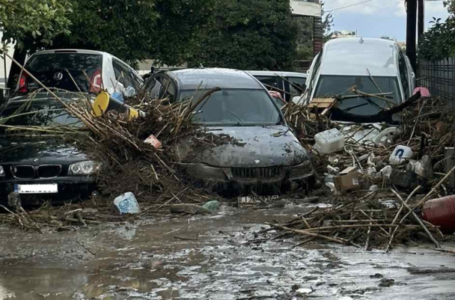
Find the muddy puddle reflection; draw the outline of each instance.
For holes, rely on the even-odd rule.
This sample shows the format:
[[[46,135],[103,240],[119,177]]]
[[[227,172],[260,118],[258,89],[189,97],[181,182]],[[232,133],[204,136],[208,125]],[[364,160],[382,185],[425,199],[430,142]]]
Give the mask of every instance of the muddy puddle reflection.
[[[297,243],[291,240],[251,243],[266,222],[276,219],[287,220],[291,215],[309,208],[287,206],[283,209],[265,210],[252,210],[225,208],[217,216],[164,219],[149,219],[133,223],[104,225],[71,233],[38,236],[4,229],[0,231],[11,242],[0,244],[0,300],[9,299],[74,299],[79,300],[104,299],[218,299],[223,300],[246,299],[344,299],[390,299],[435,300],[455,299],[455,256],[421,248],[401,248],[388,255],[380,251],[364,251],[356,248],[319,244],[307,244],[305,248],[293,247]],[[30,248],[32,244],[35,248],[31,255]]]

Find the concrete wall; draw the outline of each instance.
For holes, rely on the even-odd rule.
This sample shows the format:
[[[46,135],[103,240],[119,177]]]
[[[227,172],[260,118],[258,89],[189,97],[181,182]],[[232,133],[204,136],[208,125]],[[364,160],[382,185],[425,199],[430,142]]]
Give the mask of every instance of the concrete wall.
[[[322,13],[321,4],[317,3],[313,3],[319,1],[301,0],[291,0],[291,9],[294,15],[304,16],[317,17],[321,17]]]

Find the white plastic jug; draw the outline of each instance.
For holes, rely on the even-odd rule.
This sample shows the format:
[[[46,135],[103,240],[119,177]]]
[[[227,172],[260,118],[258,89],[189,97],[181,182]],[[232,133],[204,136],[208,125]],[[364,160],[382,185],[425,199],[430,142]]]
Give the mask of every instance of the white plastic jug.
[[[140,213],[140,208],[136,198],[133,193],[129,192],[126,193],[121,195],[116,198],[115,197],[114,203],[121,215],[122,214],[135,214]]]
[[[333,129],[322,132],[315,135],[315,139],[316,143],[314,147],[320,154],[329,154],[340,150],[344,148],[345,141],[345,137],[340,133],[338,129]]]
[[[406,146],[398,145],[394,150],[390,156],[389,161],[390,165],[398,165],[405,161],[406,160],[412,158],[413,154],[413,153],[412,149]]]

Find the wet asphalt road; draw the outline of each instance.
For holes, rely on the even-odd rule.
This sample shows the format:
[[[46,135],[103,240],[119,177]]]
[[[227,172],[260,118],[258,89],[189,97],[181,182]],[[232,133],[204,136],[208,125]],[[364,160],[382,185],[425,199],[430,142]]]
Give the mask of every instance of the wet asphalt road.
[[[360,249],[329,244],[308,244],[304,247],[293,248],[295,241],[269,241],[258,244],[249,243],[266,222],[278,219],[287,220],[295,213],[306,211],[308,207],[291,207],[264,211],[223,207],[217,215],[205,217],[149,218],[132,223],[110,224],[81,229],[71,232],[36,234],[0,226],[0,300],[9,299],[33,300],[38,299],[119,299],[289,299],[393,299],[432,300],[455,299],[455,255],[437,252],[429,245],[397,249],[388,254],[378,250],[366,252]]]

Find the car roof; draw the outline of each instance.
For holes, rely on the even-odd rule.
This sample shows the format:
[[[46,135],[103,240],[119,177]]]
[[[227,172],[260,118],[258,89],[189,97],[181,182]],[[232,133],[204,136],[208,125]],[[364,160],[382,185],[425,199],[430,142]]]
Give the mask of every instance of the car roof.
[[[210,89],[217,87],[224,89],[265,89],[260,82],[252,76],[243,71],[230,69],[214,68],[209,68],[205,69],[187,69],[164,72],[173,78],[177,81],[180,90]]]
[[[246,72],[254,76],[278,76],[276,75],[283,77],[296,77],[307,78],[308,75],[305,73],[296,72],[292,72],[272,71],[259,71],[251,70]]]
[[[112,55],[106,52],[92,50],[78,49],[54,49],[52,50],[45,50],[34,53],[33,55],[51,54],[62,53],[71,53],[90,54],[94,54],[103,55],[112,56]]]
[[[398,72],[398,62],[397,57],[399,48],[396,42],[384,39],[354,37],[352,38],[335,39],[326,43],[322,54],[321,67],[321,75],[338,75],[367,76],[397,76]]]

